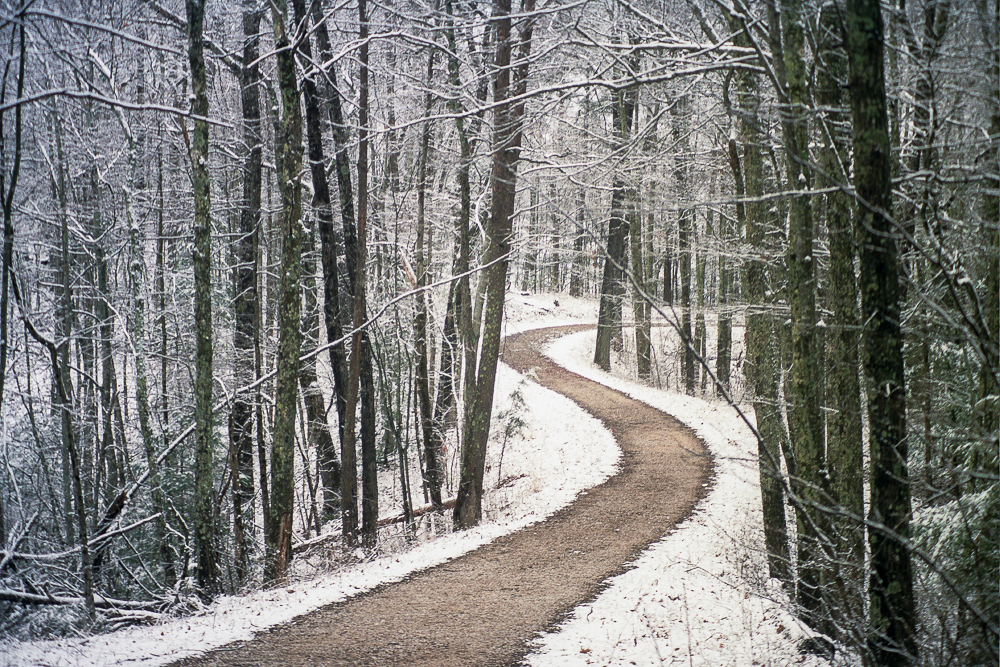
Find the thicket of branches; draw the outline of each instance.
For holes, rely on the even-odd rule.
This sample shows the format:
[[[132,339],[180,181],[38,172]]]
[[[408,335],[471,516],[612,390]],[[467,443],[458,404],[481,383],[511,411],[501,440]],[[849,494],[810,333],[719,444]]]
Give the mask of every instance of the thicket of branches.
[[[985,664],[997,659],[1000,505],[998,491],[1000,105],[996,0],[711,2],[419,2],[376,5],[294,1],[36,3],[4,5],[0,95],[0,182],[4,219],[0,304],[0,604],[5,632],[51,631],[68,623],[130,623],[282,579],[307,547],[347,560],[358,542],[375,549],[391,525],[414,537],[429,529],[420,517],[449,510],[459,529],[479,522],[504,295],[511,288],[600,298],[596,364],[626,361],[651,384],[731,398],[751,413],[758,436],[768,564],[810,626],[873,664]],[[650,326],[664,317],[675,325],[683,347],[658,350]],[[398,488],[399,507],[378,508],[378,477]]]

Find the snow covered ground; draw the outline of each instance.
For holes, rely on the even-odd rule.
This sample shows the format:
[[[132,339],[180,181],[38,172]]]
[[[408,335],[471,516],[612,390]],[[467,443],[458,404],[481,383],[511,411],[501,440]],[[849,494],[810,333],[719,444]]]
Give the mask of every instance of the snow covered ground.
[[[653,389],[602,372],[591,364],[596,332],[587,331],[560,338],[545,352],[559,364],[671,414],[696,431],[712,451],[716,466],[711,491],[689,520],[637,558],[634,568],[610,581],[609,586],[594,602],[580,606],[557,630],[540,637],[527,661],[532,667],[565,667],[575,665],[640,665],[735,666],[830,665],[825,659],[800,655],[796,643],[810,634],[787,610],[785,596],[768,578],[764,555],[755,439],[733,409],[724,404]]]
[[[636,568],[612,580],[608,589],[593,602],[579,607],[562,627],[539,638],[528,663],[537,667],[556,665],[826,665],[825,660],[798,655],[795,642],[805,634],[798,622],[767,597],[782,597],[765,579],[762,554],[754,547],[762,542],[753,440],[732,410],[720,404],[649,389],[602,373],[589,364],[594,334],[585,332],[558,341],[549,353],[562,364],[673,414],[698,432],[716,455],[716,475],[711,493],[688,522],[636,559]],[[572,501],[579,492],[599,483],[615,472],[620,452],[606,429],[570,401],[521,378],[503,366],[498,379],[484,513],[488,521],[475,530],[444,534],[407,548],[391,546],[378,555],[359,554],[361,562],[297,580],[286,586],[247,595],[222,598],[198,614],[97,636],[33,642],[0,641],[0,666],[111,665],[158,665],[240,640],[305,613],[458,556],[492,540],[540,520]],[[555,295],[524,296],[510,293],[505,333],[596,319],[596,302]],[[503,438],[508,425],[514,425],[515,436]]]

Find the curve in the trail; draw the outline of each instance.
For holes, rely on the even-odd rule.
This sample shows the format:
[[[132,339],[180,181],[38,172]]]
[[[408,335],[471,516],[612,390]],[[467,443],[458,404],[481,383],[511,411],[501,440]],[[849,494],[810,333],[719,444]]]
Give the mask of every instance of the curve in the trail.
[[[519,372],[533,371],[536,382],[574,400],[609,428],[624,452],[619,472],[546,520],[495,541],[461,557],[348,600],[324,608],[248,640],[178,664],[186,666],[371,665],[432,665],[436,666],[511,665],[521,660],[529,649],[528,642],[540,632],[550,628],[576,606],[594,598],[605,580],[627,569],[629,562],[650,544],[658,540],[689,515],[705,492],[712,464],[704,446],[689,429],[667,414],[562,368],[541,355],[540,349],[548,340],[588,326],[545,328],[506,338],[503,360]]]

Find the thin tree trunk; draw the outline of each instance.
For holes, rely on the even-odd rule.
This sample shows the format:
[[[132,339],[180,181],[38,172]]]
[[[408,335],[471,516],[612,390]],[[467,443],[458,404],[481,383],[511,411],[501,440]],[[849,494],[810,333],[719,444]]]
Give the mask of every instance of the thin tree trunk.
[[[716,368],[715,372],[718,383],[717,396],[722,396],[729,393],[730,387],[732,340],[732,312],[729,306],[732,276],[728,258],[725,249],[718,254],[718,314]],[[732,224],[723,217],[720,221],[720,238],[723,248],[729,248],[738,238],[738,234],[733,233]]]
[[[455,323],[462,346],[462,352],[459,358],[464,369],[461,385],[465,392],[473,385],[475,377],[475,357],[478,344],[478,328],[474,326],[470,277],[466,273],[470,270],[471,254],[470,226],[472,211],[470,175],[475,140],[469,138],[479,126],[477,115],[472,117],[472,128],[468,127],[462,114],[464,109],[459,96],[454,96],[448,103],[449,111],[455,114],[456,129],[459,141],[460,161],[457,174],[459,189],[459,207],[457,219],[458,249],[455,266],[455,273],[462,276],[457,282],[455,289]],[[461,86],[453,15],[454,11],[452,0],[445,0],[446,22],[446,34],[449,48],[448,67],[449,82],[457,91]],[[467,397],[463,404],[468,405]]]
[[[22,150],[22,104],[15,107],[14,154],[9,183],[5,183],[6,178],[6,165],[0,164],[0,194],[3,198],[3,239],[2,260],[0,260],[0,417],[2,410],[9,341],[8,337],[9,283],[12,271],[14,231],[13,226],[13,203],[19,177]],[[23,15],[19,27],[20,39],[18,73],[16,99],[21,99],[23,92],[26,54]],[[6,141],[3,122],[3,114],[0,112],[0,145]],[[6,76],[0,92],[0,103],[6,100]],[[4,540],[3,519],[0,517],[0,539]],[[60,173],[62,173],[62,162],[60,156]],[[68,273],[68,265],[63,269]],[[4,508],[0,506],[0,514]]]
[[[681,291],[680,298],[682,313],[681,329],[682,341],[684,348],[683,357],[682,378],[685,392],[689,395],[694,395],[695,383],[695,344],[692,328],[691,282],[692,274],[692,244],[691,239],[693,223],[693,211],[681,211],[678,221],[678,245],[680,284]]]
[[[428,308],[426,291],[422,290],[428,283],[428,263],[425,259],[426,199],[428,163],[431,128],[430,121],[423,121],[421,128],[416,178],[417,194],[417,208],[415,254],[416,289],[422,289],[417,296],[416,311],[414,326],[417,363],[415,380],[417,393],[417,399],[424,451],[424,483],[434,507],[439,509],[442,503],[441,488],[442,467],[441,462],[443,454],[439,446],[439,439],[434,436],[435,425],[433,419],[428,337]],[[426,79],[429,88],[433,75],[434,51],[428,57]],[[429,115],[432,104],[432,97],[428,89],[424,101],[424,115]]]
[[[302,339],[300,286],[302,237],[301,214],[302,124],[295,68],[293,38],[287,31],[290,17],[285,0],[277,0],[272,7],[272,15],[277,64],[277,76],[281,102],[281,117],[275,139],[276,172],[281,200],[279,232],[282,243],[278,296],[278,349],[277,353],[271,469],[270,520],[265,578],[269,581],[280,581],[286,576],[292,555],[291,542],[293,523],[295,419],[298,400],[299,360]]]
[[[194,526],[197,557],[197,580],[204,596],[213,597],[219,588],[219,562],[216,546],[216,523],[212,463],[214,444],[212,417],[213,373],[213,349],[211,263],[210,182],[208,158],[209,140],[207,83],[204,57],[203,30],[205,0],[186,0],[192,90],[193,94],[192,113],[195,117],[190,152],[195,201],[193,264],[194,268],[195,370],[195,473]]]
[[[550,183],[548,204],[550,212],[551,242],[551,257],[550,264],[551,290],[555,292],[561,291],[561,286],[562,274],[561,270],[562,248],[562,236],[558,220],[557,205],[557,194],[555,182]]]
[[[650,314],[649,304],[639,288],[645,290],[646,280],[643,247],[642,215],[638,208],[637,197],[634,197],[629,213],[630,230],[629,234],[633,287],[632,291],[636,349],[637,371],[639,379],[648,380],[651,375]]]
[[[356,439],[356,410],[360,395],[370,393],[366,388],[361,388],[364,337],[362,328],[366,310],[366,283],[368,187],[368,27],[365,0],[359,0],[359,38],[362,44],[359,50],[360,71],[359,78],[358,207],[355,270],[353,281],[353,308],[354,330],[348,380],[347,405],[342,445],[343,475],[342,495],[345,500],[356,496],[356,478],[348,480],[348,467],[355,465]],[[372,452],[366,449],[367,440],[362,432],[362,467],[363,495],[362,535],[366,546],[373,546],[377,537],[377,493],[370,495],[373,489],[377,492],[374,438],[370,438]],[[343,512],[343,533],[346,543],[351,544],[356,540],[357,518],[346,505]],[[346,248],[350,256],[352,248],[349,241]],[[365,422],[363,409],[362,427]]]
[[[348,292],[357,294],[359,276],[363,274],[364,263],[358,263],[359,251],[355,225],[355,213],[352,190],[347,130],[337,89],[335,71],[332,66],[327,71],[327,100],[333,131],[335,150],[335,169],[337,177],[344,237],[344,247],[348,278]],[[356,432],[352,430],[349,439],[346,428],[348,422],[354,430],[358,388],[354,389],[353,405],[350,399],[353,369],[348,367],[346,351],[343,352],[343,362],[334,361],[331,347],[331,365],[341,364],[344,380],[343,409],[338,402],[338,415],[340,419],[341,459],[341,507],[344,540],[352,545],[357,536],[358,516]],[[333,269],[336,265],[332,241],[332,228],[328,228],[331,234],[324,238],[324,269],[328,338],[331,334],[331,315],[335,307],[339,310],[339,301],[331,298],[335,287]],[[316,27],[317,44],[324,62],[332,59],[328,30],[318,3],[313,3],[313,20]],[[358,334],[352,340],[352,351],[357,350]],[[339,318],[357,314],[355,308],[353,313],[336,313]]]
[[[698,364],[698,373],[700,377],[699,390],[703,396],[705,391],[708,373],[706,367],[702,364],[707,363],[707,340],[705,316],[707,257],[706,247],[708,238],[712,236],[712,224],[711,217],[713,213],[710,208],[706,213],[706,233],[702,237],[702,242],[699,247],[695,267],[697,310],[695,318],[695,347],[702,362]]]
[[[321,244],[321,258],[324,301],[323,318],[328,341],[336,341],[343,337],[343,328],[340,318],[339,276],[337,262],[338,245],[333,225],[333,212],[324,154],[320,105],[321,97],[315,76],[304,77],[302,82],[309,160],[313,189],[313,207],[316,213]],[[329,432],[321,395],[313,394],[309,400],[310,423],[314,423],[317,430],[317,452],[324,498],[323,517],[329,521],[339,509],[341,470],[336,451],[336,446]],[[345,345],[341,344],[330,348],[330,359],[334,388],[334,398],[338,419],[338,441],[342,434],[346,398],[347,372]],[[304,23],[308,16],[304,0],[292,0],[296,23]],[[312,22],[325,33],[325,24],[317,2],[312,2]],[[305,39],[299,47],[307,60],[312,61],[310,42]],[[318,40],[323,51],[322,40]],[[327,94],[337,95],[336,91]]]
[[[518,97],[526,91],[533,24],[534,0],[525,0],[522,7],[523,24],[519,32],[517,66],[511,68],[512,24],[510,0],[497,0],[496,23],[496,48],[494,90],[494,118],[493,163],[491,175],[492,196],[484,274],[481,279],[485,285],[485,307],[480,362],[472,391],[467,393],[467,406],[462,445],[460,482],[453,517],[456,528],[467,528],[479,523],[482,515],[482,499],[486,452],[492,408],[496,370],[499,355],[501,326],[511,240],[517,176],[517,162],[521,144],[525,106],[523,100],[512,104],[509,99]]]
[[[369,47],[367,39],[369,32],[366,0],[359,0],[358,6],[360,47],[359,52],[359,83],[358,120],[359,126],[358,177],[357,260],[354,287],[354,326],[357,331],[353,348],[351,374],[358,373],[358,379],[361,407],[362,511],[361,531],[363,543],[370,548],[377,542],[378,513],[377,458],[374,433],[374,389],[371,364],[371,351],[367,332],[360,330],[367,312],[367,230],[368,226],[369,74]],[[361,367],[355,371],[355,350]]]
[[[253,0],[244,0],[242,19],[244,41],[243,62],[240,79],[241,87],[241,107],[244,125],[244,141],[248,148],[244,162],[243,189],[235,248],[234,349],[234,373],[237,385],[248,384],[255,379],[255,363],[254,344],[258,298],[256,279],[256,257],[260,220],[262,169],[261,119],[259,89],[261,76],[258,63],[259,35],[262,12]],[[246,583],[250,565],[248,537],[252,540],[254,519],[253,502],[253,405],[249,396],[242,394],[234,398],[230,421],[231,468],[234,476],[232,487],[233,513],[234,561],[237,585]]]
[[[134,342],[134,359],[136,371],[136,403],[143,447],[150,476],[150,488],[154,510],[161,515],[154,523],[154,531],[166,588],[173,588],[177,580],[177,574],[174,565],[171,544],[166,528],[166,505],[153,437],[146,364],[145,299],[143,290],[145,269],[144,252],[140,227],[134,217],[131,200],[131,184],[125,192],[125,210],[129,231],[130,281],[132,289],[133,305],[132,338]],[[134,173],[136,168],[134,147],[131,147],[130,172]],[[100,551],[95,560],[95,565],[103,555]]]
[[[767,552],[769,576],[791,586],[790,560],[783,494],[781,463],[783,452],[787,450],[786,434],[778,403],[778,387],[779,377],[774,346],[774,317],[768,310],[771,304],[768,269],[765,257],[769,249],[765,232],[767,211],[761,198],[764,193],[764,173],[758,128],[760,96],[756,78],[744,69],[736,72],[739,118],[737,126],[744,153],[741,166],[735,140],[729,142],[729,154],[738,200],[736,212],[743,228],[746,242],[753,250],[753,258],[745,264],[742,277],[743,293],[748,305],[745,328],[746,358],[744,375],[753,391],[753,403],[758,429],[758,460],[765,542]],[[726,15],[732,32],[739,32],[742,26],[732,15]],[[748,46],[749,41],[745,34],[739,34],[736,39],[737,45]]]
[[[586,189],[580,186],[577,197],[576,226],[573,236],[573,257],[571,265],[570,284],[569,290],[570,296],[579,297],[584,294],[584,273],[586,269],[586,259],[584,255],[586,208]]]

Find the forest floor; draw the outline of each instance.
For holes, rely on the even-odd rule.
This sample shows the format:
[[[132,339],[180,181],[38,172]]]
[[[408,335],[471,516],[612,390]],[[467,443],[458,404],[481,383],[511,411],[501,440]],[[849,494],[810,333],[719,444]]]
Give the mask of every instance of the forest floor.
[[[154,623],[96,632],[72,629],[72,609],[51,608],[41,627],[68,627],[64,635],[0,636],[0,667],[161,667],[165,665],[368,664],[425,664],[524,664],[533,667],[669,665],[688,667],[831,667],[830,661],[798,652],[798,642],[812,633],[795,618],[786,591],[766,574],[755,438],[732,406],[713,398],[710,389],[688,397],[678,388],[680,338],[672,326],[655,327],[653,380],[639,381],[629,362],[635,347],[627,327],[623,353],[614,356],[612,373],[602,372],[591,363],[595,336],[591,323],[596,319],[597,303],[592,299],[510,292],[505,306],[506,362],[498,370],[482,526],[453,533],[448,516],[425,515],[413,537],[386,529],[376,550],[334,554],[336,539],[297,555],[287,585],[223,596],[195,613],[168,614]],[[733,396],[752,420],[741,372],[741,335],[734,336]],[[569,399],[532,381],[578,387],[605,424]],[[390,469],[379,485],[387,517],[399,511],[401,496]],[[670,443],[622,433],[631,428],[677,434]],[[449,480],[457,475],[456,445],[449,440]],[[835,667],[858,667],[853,657],[838,652]],[[709,340],[715,335],[713,315],[707,319]],[[583,377],[620,392],[611,392],[583,381]],[[677,488],[685,474],[690,487]],[[560,325],[558,333],[539,330]]]
[[[573,608],[596,597],[606,579],[623,572],[637,555],[687,517],[707,491],[712,465],[708,451],[692,431],[674,418],[632,398],[557,366],[539,352],[547,340],[587,325],[530,331],[506,338],[504,362],[573,400],[605,423],[624,451],[618,474],[590,490],[550,518],[451,561],[300,618],[253,638],[177,664],[187,667],[225,665],[508,665],[519,661],[530,650],[529,641],[564,618]]]

